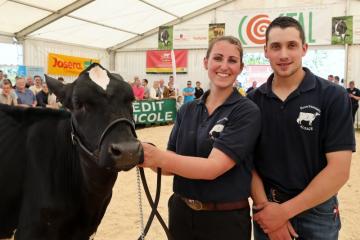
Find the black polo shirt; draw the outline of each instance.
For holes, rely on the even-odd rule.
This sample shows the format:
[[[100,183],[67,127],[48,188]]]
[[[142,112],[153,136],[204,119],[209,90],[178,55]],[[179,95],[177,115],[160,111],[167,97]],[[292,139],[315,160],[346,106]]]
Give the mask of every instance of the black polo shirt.
[[[345,89],[335,84],[314,75],[308,69],[304,68],[306,74],[300,86],[283,102],[272,92],[272,85],[273,75],[271,75],[266,83],[248,95],[259,107],[261,111],[262,121],[261,133],[256,147],[254,163],[256,168],[264,182],[265,186],[274,186],[287,193],[294,196],[303,191],[310,182],[327,164],[326,153],[344,150],[350,150],[355,151],[355,143],[350,100]]]
[[[360,97],[360,90],[356,88],[350,89],[351,88],[347,88],[347,91],[350,95],[350,93],[354,95],[355,96]],[[357,107],[358,107],[358,100],[354,99],[355,98],[350,98],[351,100],[352,106]]]
[[[251,172],[253,165],[253,152],[258,135],[260,131],[260,112],[257,106],[253,102],[246,98],[241,96],[235,88],[228,99],[209,116],[205,103],[210,91],[207,91],[201,99],[184,104],[180,109],[177,116],[176,122],[171,133],[168,145],[168,149],[181,155],[202,157],[207,158],[214,147],[225,153],[237,163],[233,168],[217,178],[213,180],[199,180],[189,179],[175,175],[173,188],[174,192],[188,198],[195,199],[205,202],[223,202],[236,201],[248,198],[250,194]]]

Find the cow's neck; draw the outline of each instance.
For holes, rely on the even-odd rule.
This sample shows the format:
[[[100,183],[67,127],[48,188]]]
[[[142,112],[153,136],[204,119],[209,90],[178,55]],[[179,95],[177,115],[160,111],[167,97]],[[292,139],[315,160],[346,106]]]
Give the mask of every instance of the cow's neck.
[[[111,199],[112,193],[112,188],[116,180],[117,176],[117,172],[112,172],[102,169],[97,166],[95,162],[82,152],[80,155],[80,163],[83,179],[83,189],[82,189],[84,200],[85,205],[84,205],[86,216],[90,224],[97,228],[100,222]]]
[[[117,172],[112,172],[99,167],[87,154],[80,150],[80,164],[83,177],[83,181],[85,190],[90,194],[98,195],[102,196],[105,194],[111,194],[112,188],[116,180],[117,176]]]

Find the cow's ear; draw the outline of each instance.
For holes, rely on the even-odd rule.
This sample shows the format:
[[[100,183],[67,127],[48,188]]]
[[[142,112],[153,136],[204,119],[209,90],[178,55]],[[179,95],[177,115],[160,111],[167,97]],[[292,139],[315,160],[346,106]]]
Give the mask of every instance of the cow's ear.
[[[73,84],[66,84],[66,85],[56,79],[49,76],[45,74],[45,76],[46,82],[50,91],[55,94],[55,95],[59,100],[62,104],[64,106],[69,109],[72,109],[72,104],[71,99],[73,88]]]

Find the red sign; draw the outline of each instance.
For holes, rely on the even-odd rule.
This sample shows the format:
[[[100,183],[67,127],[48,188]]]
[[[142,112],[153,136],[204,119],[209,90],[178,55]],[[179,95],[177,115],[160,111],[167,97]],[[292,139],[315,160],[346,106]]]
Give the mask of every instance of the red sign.
[[[172,67],[171,50],[151,50],[146,52],[146,73],[172,73]],[[175,56],[176,68],[176,72],[179,73],[187,73],[187,68],[188,50],[174,50]]]

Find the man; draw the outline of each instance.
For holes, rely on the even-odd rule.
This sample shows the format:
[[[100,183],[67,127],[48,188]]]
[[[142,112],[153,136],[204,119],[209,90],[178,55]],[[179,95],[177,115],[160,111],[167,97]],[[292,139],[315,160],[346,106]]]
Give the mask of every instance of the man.
[[[138,76],[135,76],[134,79],[134,84],[132,85],[132,89],[136,100],[143,100],[144,96],[144,87],[141,85],[141,81]]]
[[[150,88],[148,86],[148,81],[147,79],[143,79],[142,81],[142,85],[144,89],[144,95],[143,99],[149,99],[150,97]]]
[[[159,87],[160,83],[159,85],[159,81],[154,81],[153,84],[152,88],[150,90],[150,99],[155,99],[157,100],[162,98],[162,97]]]
[[[350,81],[349,84],[349,88],[347,88],[347,92],[348,92],[350,99],[351,97],[352,111],[352,117],[354,123],[355,121],[355,116],[359,106],[358,102],[360,99],[360,90],[356,88],[355,89],[355,85],[354,81]]]
[[[33,94],[36,96],[42,89],[42,79],[39,75],[35,75],[34,77],[34,81],[36,83],[28,88],[33,92]]]
[[[190,102],[194,100],[194,96],[195,90],[192,86],[192,82],[191,81],[187,81],[187,87],[183,89],[184,103],[184,104],[188,102]]]
[[[331,73],[330,76],[329,74],[327,80],[331,82],[334,82],[334,77]]]
[[[288,17],[277,17],[268,27],[266,33],[265,57],[269,59],[270,64],[274,72],[265,84],[250,93],[249,97],[260,107],[262,118],[262,130],[255,153],[254,162],[256,171],[253,171],[252,196],[255,203],[254,226],[254,239],[292,239],[290,235],[301,239],[332,240],[338,239],[338,234],[340,227],[340,221],[338,203],[336,196],[338,191],[348,181],[352,151],[356,150],[351,115],[351,103],[344,88],[333,84],[315,75],[307,68],[302,68],[302,57],[306,54],[308,46],[305,42],[304,32],[300,24],[295,19]]]
[[[12,89],[10,81],[7,81],[5,78],[3,81],[2,90],[0,93],[0,103],[10,105],[17,105],[17,102],[16,95],[11,93],[13,89]]]
[[[247,94],[251,91],[257,88],[257,81],[253,81],[252,84],[252,86],[247,89],[246,94]]]
[[[164,81],[165,80],[161,79],[159,81],[159,89],[161,94],[161,98],[163,98],[163,94],[165,89]]]
[[[18,105],[26,107],[35,107],[37,103],[36,100],[35,96],[32,91],[28,89],[24,86],[26,86],[25,78],[23,77],[17,77],[16,80],[16,91],[15,89],[16,94],[18,97]]]
[[[26,88],[29,88],[33,86],[34,84],[33,78],[30,76],[29,75],[26,79]]]
[[[0,89],[2,86],[3,80],[5,79],[4,76],[3,72],[4,71],[0,70]]]
[[[335,76],[334,78],[334,82],[335,84],[339,84],[340,83],[340,79],[339,76]]]
[[[198,80],[196,83],[195,92],[194,97],[195,95],[195,99],[199,99],[204,93],[204,91],[201,87],[201,84]]]
[[[179,96],[179,89],[176,83],[175,82],[174,76],[171,75],[169,76],[168,85],[172,83],[174,88],[175,88],[176,92],[176,96]]]

